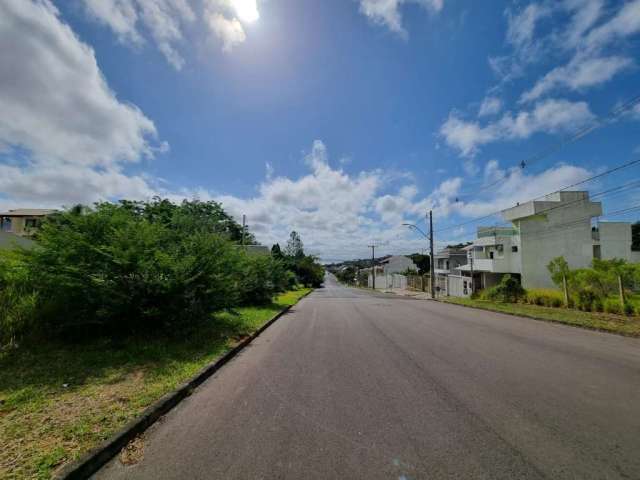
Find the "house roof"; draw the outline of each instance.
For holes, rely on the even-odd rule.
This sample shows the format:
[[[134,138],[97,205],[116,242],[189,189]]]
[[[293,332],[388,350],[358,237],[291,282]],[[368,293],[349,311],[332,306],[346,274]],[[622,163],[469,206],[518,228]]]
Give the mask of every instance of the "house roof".
[[[57,212],[57,210],[51,209],[13,209],[6,212],[0,212],[0,216],[5,217],[11,217],[34,216],[44,216],[52,214]]]

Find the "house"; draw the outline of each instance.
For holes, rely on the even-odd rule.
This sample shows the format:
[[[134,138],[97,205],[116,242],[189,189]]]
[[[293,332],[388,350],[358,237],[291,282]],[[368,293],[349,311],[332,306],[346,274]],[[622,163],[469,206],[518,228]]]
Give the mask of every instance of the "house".
[[[375,267],[376,275],[376,288],[406,288],[406,279],[399,278],[408,270],[418,271],[418,267],[409,257],[400,255],[394,255],[383,260]],[[368,286],[372,288],[373,282],[373,278],[371,274],[371,269],[369,269],[368,282]]]
[[[467,263],[467,252],[464,248],[448,247],[441,250],[434,255],[434,269],[436,284],[435,283],[436,288],[440,293],[449,294],[449,276],[459,267]]]
[[[499,283],[503,275],[509,274],[519,277],[524,288],[548,288],[554,286],[546,265],[554,258],[563,255],[571,268],[587,268],[594,258],[608,259],[621,258],[630,261],[637,261],[635,252],[631,252],[631,224],[619,222],[594,222],[593,219],[602,215],[602,203],[591,201],[587,191],[560,191],[537,200],[517,205],[502,212],[503,219],[512,225],[505,227],[478,227],[476,239],[469,250],[469,260],[467,264],[459,267],[456,272],[462,279],[455,282],[473,279],[473,288],[477,290],[487,288]]]
[[[406,256],[399,255],[395,255],[389,257],[381,262],[380,265],[382,268],[382,273],[385,275],[397,274],[406,272],[408,270],[413,270],[418,271],[418,268],[415,264],[412,259]]]
[[[35,230],[39,227],[43,219],[47,216],[57,212],[56,210],[48,209],[15,209],[4,212],[0,212],[0,231],[23,237],[27,237],[33,234]]]

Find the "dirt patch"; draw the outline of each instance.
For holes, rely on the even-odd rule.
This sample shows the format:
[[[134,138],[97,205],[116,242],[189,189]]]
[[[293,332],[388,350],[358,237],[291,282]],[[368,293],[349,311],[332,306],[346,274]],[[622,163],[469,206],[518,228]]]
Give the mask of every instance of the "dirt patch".
[[[143,459],[144,455],[144,436],[138,436],[127,444],[127,446],[120,451],[119,459],[122,464],[127,466],[134,465],[138,463]]]

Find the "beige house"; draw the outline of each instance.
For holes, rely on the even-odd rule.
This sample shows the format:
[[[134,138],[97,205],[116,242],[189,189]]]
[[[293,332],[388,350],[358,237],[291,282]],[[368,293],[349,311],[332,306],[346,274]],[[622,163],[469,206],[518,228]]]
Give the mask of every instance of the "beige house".
[[[0,212],[0,231],[24,237],[30,236],[38,228],[45,217],[56,212],[56,210],[48,209],[16,209],[5,212]]]

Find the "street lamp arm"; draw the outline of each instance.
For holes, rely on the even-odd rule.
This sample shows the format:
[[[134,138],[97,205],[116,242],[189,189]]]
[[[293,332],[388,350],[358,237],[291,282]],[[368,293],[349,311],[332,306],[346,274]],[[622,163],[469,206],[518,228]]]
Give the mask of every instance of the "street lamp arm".
[[[425,237],[425,238],[429,238],[429,236],[423,231],[418,227],[416,225],[407,223],[404,223],[401,225],[406,226],[415,230]]]

